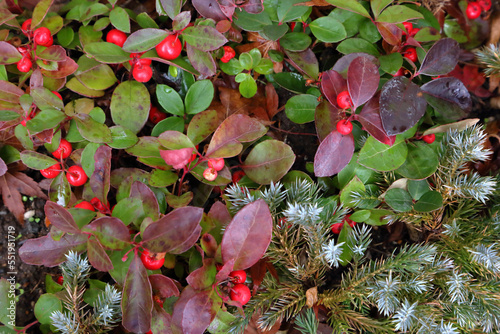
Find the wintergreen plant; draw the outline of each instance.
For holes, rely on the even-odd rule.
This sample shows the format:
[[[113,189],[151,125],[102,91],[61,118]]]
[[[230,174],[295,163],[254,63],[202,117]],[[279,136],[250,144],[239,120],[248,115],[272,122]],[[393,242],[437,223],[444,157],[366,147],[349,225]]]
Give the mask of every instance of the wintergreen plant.
[[[79,256],[76,252],[71,251],[66,255],[67,261],[60,265],[63,275],[63,283],[66,293],[63,302],[66,310],[62,312],[58,310],[51,313],[52,325],[60,332],[66,334],[85,334],[104,333],[110,330],[121,321],[121,293],[112,286],[107,283],[104,289],[98,296],[92,306],[94,312],[90,312],[89,305],[83,302],[83,297],[86,290],[86,285],[91,267],[88,262],[87,258]]]

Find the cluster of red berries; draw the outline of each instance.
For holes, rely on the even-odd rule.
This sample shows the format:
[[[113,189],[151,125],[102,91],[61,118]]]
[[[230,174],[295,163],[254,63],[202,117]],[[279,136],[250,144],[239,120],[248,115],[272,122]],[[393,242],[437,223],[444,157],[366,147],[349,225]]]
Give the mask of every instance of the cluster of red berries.
[[[33,31],[31,27],[32,19],[27,19],[29,20],[24,21],[21,27],[23,34],[34,41],[34,49],[38,45],[46,47],[49,47],[53,45],[53,38],[51,32],[48,28],[44,27],[37,28]],[[32,67],[31,45],[17,47],[23,58],[17,62],[17,69],[21,72],[26,73],[30,71]]]
[[[218,174],[217,172],[222,170],[223,169],[225,164],[223,158],[219,158],[215,159],[209,159],[208,162],[208,167],[204,170],[203,175],[204,178],[209,181],[213,181],[217,178]]]
[[[466,11],[467,18],[472,20],[476,19],[480,16],[482,12],[486,12],[490,10],[492,5],[491,0],[480,0],[476,1],[473,1],[469,2],[467,6]]]
[[[356,224],[357,223],[348,218],[352,215],[348,214],[342,221],[342,222],[334,224],[331,227],[332,232],[335,234],[340,234],[345,222],[347,222],[352,229]]]
[[[230,295],[230,299],[238,302],[242,305],[244,305],[251,299],[251,294],[250,290],[246,284],[244,284],[247,276],[245,270],[239,270],[233,271],[229,274],[230,281],[235,285],[231,288]]]
[[[348,91],[341,91],[337,96],[337,105],[342,109],[348,109],[352,107],[353,105],[352,100]],[[337,123],[336,127],[337,131],[343,135],[347,135],[351,133],[353,128],[353,127],[352,123],[348,120],[341,120]]]
[[[81,186],[87,182],[88,178],[85,172],[81,166],[76,165],[69,167],[66,171],[66,177],[69,183],[74,186]],[[56,158],[61,160],[68,158],[72,151],[72,147],[70,143],[65,139],[61,139],[60,146],[51,154]],[[40,170],[41,174],[45,177],[50,179],[57,177],[62,170],[61,164],[58,163],[45,169]]]
[[[228,46],[223,46],[224,54],[222,58],[219,60],[224,63],[228,63],[231,59],[235,57],[235,51],[232,47]]]

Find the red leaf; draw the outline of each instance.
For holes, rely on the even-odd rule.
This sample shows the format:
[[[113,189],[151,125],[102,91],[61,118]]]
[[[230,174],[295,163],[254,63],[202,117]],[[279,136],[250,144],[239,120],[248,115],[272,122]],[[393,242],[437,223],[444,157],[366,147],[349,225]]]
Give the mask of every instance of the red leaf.
[[[172,296],[179,296],[179,290],[174,280],[170,278],[160,274],[154,274],[149,276],[150,281],[154,295],[157,295],[162,298],[168,298]]]
[[[378,141],[387,145],[393,145],[396,137],[394,136],[388,137],[383,127],[379,111],[379,100],[380,94],[376,94],[363,108],[361,112],[358,116],[359,122],[363,125],[364,129],[374,137]]]
[[[94,155],[95,164],[95,168],[93,173],[89,181],[90,186],[95,195],[99,198],[104,205],[107,205],[107,195],[109,191],[110,187],[111,154],[112,149],[108,146],[104,145],[98,148]]]
[[[92,233],[99,241],[105,248],[115,250],[121,250],[127,247],[130,243],[130,234],[128,229],[120,219],[113,217],[102,217],[95,220],[83,228],[84,231]]]
[[[122,324],[127,330],[136,333],[144,333],[149,331],[151,322],[153,305],[151,285],[149,281],[147,271],[137,254],[134,254],[124,283],[122,303]]]
[[[194,231],[202,232],[199,225],[203,215],[203,209],[194,207],[182,207],[171,212],[157,221],[149,225],[143,232],[143,245],[149,250],[153,252],[168,252],[183,245],[186,240],[190,240]],[[197,241],[194,239],[193,244]]]
[[[233,270],[243,270],[250,267],[258,261],[264,254],[270,243],[272,235],[272,218],[268,207],[264,200],[260,199],[247,205],[236,214],[231,222],[226,228],[221,244],[221,251],[224,264],[233,258],[235,261]]]
[[[92,265],[94,267],[100,271],[107,272],[114,269],[112,262],[100,243],[97,240],[89,239],[87,243],[87,254],[89,261]]]
[[[63,207],[51,201],[47,201],[44,208],[45,214],[46,216],[55,227],[64,232],[73,233],[80,233],[80,229],[79,229],[70,213]]]
[[[332,105],[338,108],[337,101],[337,95],[341,92],[347,90],[347,81],[337,72],[333,70],[328,71],[324,72],[321,78],[321,90],[323,94],[328,100]]]
[[[26,240],[19,250],[19,255],[22,261],[28,264],[37,265],[43,265],[49,267],[57,266],[61,263],[66,261],[65,255],[71,250],[80,253],[86,249],[88,236],[84,234],[65,234],[59,241],[55,241],[50,234],[39,238]]]
[[[354,139],[352,134],[344,136],[336,131],[332,131],[320,144],[316,153],[314,160],[314,172],[317,177],[328,177],[338,173],[348,164],[351,159],[354,152]]]
[[[446,74],[452,71],[455,67],[457,65],[460,54],[460,47],[457,41],[451,38],[445,38],[438,41],[430,48],[425,57],[418,73],[434,76]]]
[[[348,77],[347,79],[349,92],[353,105],[352,110],[355,110],[359,106],[363,104],[371,98],[375,93],[377,91],[380,78],[377,66],[366,57],[358,57],[351,62],[348,69]]]
[[[183,149],[171,150],[160,150],[160,154],[163,159],[167,164],[172,166],[175,169],[179,169],[184,168],[189,161],[193,152],[193,148],[181,148]]]
[[[377,28],[382,37],[388,44],[393,45],[399,45],[401,43],[402,35],[402,30],[394,24],[392,23],[375,22]]]

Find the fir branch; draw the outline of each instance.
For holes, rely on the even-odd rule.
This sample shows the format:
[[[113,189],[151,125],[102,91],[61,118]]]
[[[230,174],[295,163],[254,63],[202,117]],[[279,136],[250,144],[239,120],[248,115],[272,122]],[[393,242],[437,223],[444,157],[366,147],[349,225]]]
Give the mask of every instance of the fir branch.
[[[500,50],[498,45],[491,44],[488,46],[484,46],[480,49],[477,49],[473,51],[477,58],[478,62],[486,66],[486,68],[484,71],[485,75],[488,76],[496,75],[500,74]]]
[[[314,309],[308,308],[305,312],[298,315],[295,320],[296,329],[301,333],[304,334],[316,334],[318,330],[319,322],[313,310]]]

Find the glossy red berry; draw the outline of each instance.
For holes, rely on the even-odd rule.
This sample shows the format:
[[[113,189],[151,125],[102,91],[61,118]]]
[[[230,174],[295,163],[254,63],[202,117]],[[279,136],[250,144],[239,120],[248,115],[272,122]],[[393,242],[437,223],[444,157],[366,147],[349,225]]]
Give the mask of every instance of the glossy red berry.
[[[337,105],[342,109],[346,109],[352,107],[352,101],[351,99],[348,91],[341,91],[337,96]]]
[[[152,66],[139,64],[133,67],[132,74],[135,80],[139,82],[148,82],[151,78],[153,73],[151,67]]]
[[[239,170],[235,172],[234,172],[232,176],[232,181],[233,183],[237,183],[245,176],[245,172],[243,170]]]
[[[90,202],[92,206],[102,213],[105,214],[106,214],[110,213],[109,204],[107,205],[109,206],[105,206],[102,202],[98,197],[93,197]]]
[[[415,48],[411,47],[412,48],[409,48],[403,52],[403,56],[408,59],[412,61],[412,62],[416,62],[418,59],[417,52]]]
[[[337,123],[336,127],[337,131],[341,134],[343,135],[347,135],[351,133],[353,129],[353,126],[351,122],[347,120],[341,120]]]
[[[57,96],[60,100],[64,100],[63,99],[60,93],[56,91],[52,91],[53,94]]]
[[[209,167],[205,169],[203,173],[203,177],[208,181],[214,181],[217,177],[218,174],[216,170],[212,168]]]
[[[223,158],[218,158],[216,159],[209,159],[208,162],[208,167],[211,168],[215,169],[217,171],[221,171],[224,167],[225,166]]]
[[[435,134],[427,134],[429,135],[424,135],[422,138],[422,140],[428,144],[432,144],[435,140]]]
[[[401,68],[393,75],[394,77],[403,76],[405,75],[405,71],[404,68]]]
[[[244,305],[250,300],[251,296],[250,289],[244,284],[239,283],[241,284],[235,284],[235,286],[231,289],[230,296],[231,300],[236,301],[241,303],[241,305]]]
[[[34,32],[34,40],[36,44],[43,46],[48,47],[53,45],[53,38],[49,29],[45,27],[39,27],[41,28],[37,28]]]
[[[416,35],[420,30],[420,28],[413,28],[411,33],[410,36],[412,36],[412,37]]]
[[[106,41],[110,43],[112,43],[121,47],[123,46],[127,38],[127,35],[123,32],[117,29],[111,29],[106,36]]]
[[[27,123],[27,121],[31,120],[33,118],[29,115],[23,119],[20,123],[22,125],[25,127],[26,127]]]
[[[476,2],[469,2],[467,6],[466,11],[467,18],[473,20],[473,19],[477,19],[481,14],[482,9],[480,5]]]
[[[484,11],[488,11],[490,10],[492,5],[491,0],[479,0],[478,3],[482,9]]]
[[[30,31],[31,31],[31,26],[32,20],[31,18],[24,21],[21,27],[22,31],[22,33],[26,36],[28,36]]]
[[[145,248],[141,255],[141,260],[146,269],[151,270],[156,270],[160,269],[163,265],[165,260],[164,261],[164,257],[158,256],[160,254],[151,253],[147,250]]]
[[[155,48],[159,56],[164,59],[168,60],[172,60],[177,58],[181,53],[182,49],[182,45],[177,35],[173,34],[168,36],[155,47]]]
[[[132,66],[141,64],[142,65],[151,65],[152,62],[151,59],[144,58],[144,59],[139,57],[141,57],[143,53],[131,53],[130,56],[131,60],[129,60],[129,64]]]
[[[246,276],[247,278],[246,272],[243,270],[236,270],[238,271],[233,271],[229,274],[229,278],[230,276],[232,282],[236,284],[240,283],[244,283],[246,280]]]
[[[79,166],[75,165],[68,168],[66,175],[66,177],[69,183],[74,186],[80,186],[84,184],[85,184],[88,179],[87,174],[86,176],[85,172],[81,166]]]
[[[152,123],[156,124],[163,120],[167,117],[167,115],[159,110],[157,107],[153,106],[151,106],[149,113],[149,119]]]
[[[332,232],[335,234],[339,234],[341,231],[344,223],[342,221],[341,223],[337,223],[332,225],[331,228]]]
[[[57,276],[57,280],[56,282],[60,285],[62,285],[64,281],[64,280],[63,276],[59,276],[58,278]]]
[[[21,72],[26,73],[30,71],[32,67],[32,62],[29,56],[26,56],[22,58],[21,59],[17,64],[17,69]]]
[[[56,164],[45,169],[40,170],[41,174],[46,178],[51,179],[56,177],[61,171],[61,167],[59,163]]]
[[[68,158],[72,151],[72,145],[65,139],[61,139],[59,147],[51,154],[57,159],[64,159]]]
[[[221,59],[220,58],[221,62],[226,63],[230,61],[230,60],[236,56],[235,51],[232,47],[228,46],[224,46],[223,48],[224,50],[224,54],[222,58]]]
[[[83,201],[73,206],[76,208],[84,209],[92,211],[95,211],[95,209],[91,203],[87,201]]]

